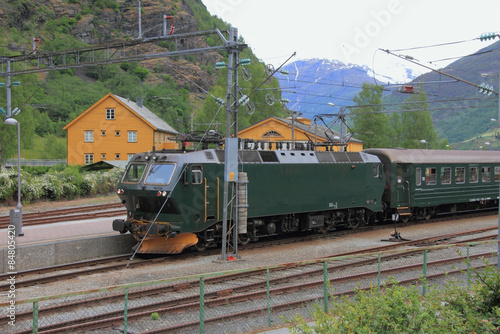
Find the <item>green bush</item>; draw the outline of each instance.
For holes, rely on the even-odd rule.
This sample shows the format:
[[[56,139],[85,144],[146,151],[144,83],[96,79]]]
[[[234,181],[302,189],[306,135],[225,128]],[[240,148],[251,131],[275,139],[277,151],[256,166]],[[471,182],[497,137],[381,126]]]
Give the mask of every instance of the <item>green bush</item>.
[[[500,282],[500,275],[497,269],[489,266],[482,272],[476,271],[477,279],[470,289],[463,288],[454,282],[448,283],[445,289],[434,287],[423,298],[416,286],[404,287],[392,282],[381,291],[374,286],[369,291],[358,290],[353,299],[346,297],[334,300],[327,314],[318,305],[314,313],[314,324],[309,324],[302,316],[298,315],[291,320],[294,324],[290,329],[292,333],[423,333],[498,333],[500,321],[500,310],[498,301]]]
[[[61,164],[50,168],[44,167],[23,167],[21,179],[21,203],[28,203],[39,200],[49,200],[72,199],[80,197],[111,193],[114,189],[124,171],[120,169],[114,169],[106,171],[84,172],[80,172],[79,166],[66,166]],[[7,201],[17,199],[17,170],[0,167],[0,201]]]
[[[0,201],[4,201],[12,197],[12,195],[17,186],[17,171],[12,169],[8,169],[0,166]]]

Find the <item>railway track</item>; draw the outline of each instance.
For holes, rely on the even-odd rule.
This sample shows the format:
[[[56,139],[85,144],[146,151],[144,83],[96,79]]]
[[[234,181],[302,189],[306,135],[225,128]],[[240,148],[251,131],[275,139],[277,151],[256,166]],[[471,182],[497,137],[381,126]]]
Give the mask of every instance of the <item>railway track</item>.
[[[71,208],[44,211],[29,213],[23,213],[23,226],[29,226],[53,223],[65,221],[71,221],[82,220],[105,217],[113,217],[119,215],[126,214],[126,211],[122,203],[110,203],[101,205],[83,206]],[[0,229],[7,228],[10,222],[10,216],[0,216]]]
[[[178,322],[175,317],[170,317],[167,325],[161,321],[153,324],[149,318],[153,312],[163,315],[196,313],[199,308],[199,279],[180,283],[155,286],[147,286],[143,289],[128,291],[129,308],[127,318],[131,327],[152,329],[146,333],[157,333],[191,331],[200,324],[198,320]],[[253,301],[266,300],[267,273],[264,269],[256,272],[247,272],[205,279],[205,307],[211,310],[211,315],[215,309],[219,315],[205,318],[205,324],[230,322],[267,311],[266,307],[255,307]],[[114,292],[102,297],[39,308],[39,317],[44,319],[44,323],[50,323],[39,328],[40,333],[46,331],[51,333],[68,332],[83,332],[91,330],[107,328],[123,324],[123,293]],[[280,268],[275,271],[271,270],[270,295],[279,300],[272,305],[273,311],[297,308],[322,298],[324,268],[320,258],[317,262],[302,266],[288,265],[285,272]],[[327,271],[330,284],[336,288],[335,296],[351,295],[358,289],[368,289],[371,285],[358,286],[359,282],[372,282],[378,275],[377,265],[379,261],[377,256],[360,258],[353,258],[328,263]],[[380,261],[385,264],[380,274],[385,278],[395,274],[408,273],[399,284],[412,284],[420,282],[422,249],[416,248],[403,250],[395,254],[382,255]],[[449,242],[457,238],[497,229],[493,228],[475,230],[392,244],[335,255],[342,256],[380,252],[402,246],[417,246],[442,242]],[[465,256],[457,256],[456,252],[449,251],[443,256],[431,257],[427,264],[429,272],[427,280],[435,279],[461,271],[458,264],[464,261]],[[496,252],[481,250],[470,256],[469,260],[479,263],[480,259],[496,256]],[[32,310],[16,313],[16,323],[27,323],[31,322]],[[106,305],[106,312],[85,316],[75,317],[79,310],[89,310],[100,309],[100,305]],[[487,239],[495,239],[496,235],[460,239],[460,243],[474,242]],[[433,268],[440,268],[452,264],[458,269],[433,272]],[[7,324],[7,318],[0,318],[0,324]],[[403,258],[405,262],[404,267],[397,262]],[[31,333],[28,329],[14,333]],[[133,303],[140,301],[140,305]]]
[[[173,256],[168,256],[148,258],[136,258],[132,261],[130,261],[131,254],[109,257],[66,264],[17,272],[16,287],[26,287],[70,279],[74,277],[108,272],[127,268],[131,268],[164,262],[171,264],[185,260],[194,256],[200,256],[205,257],[220,254],[220,249],[210,249],[200,253],[196,251],[191,252],[187,252]],[[282,237],[276,239],[270,238],[264,238],[262,241],[239,246],[239,250],[245,250],[263,248],[286,244],[290,244],[308,242],[321,239],[333,239],[362,232],[374,230],[388,227],[384,225],[382,226],[369,226],[362,228],[339,231],[326,234],[316,234]],[[372,252],[380,251],[404,247],[417,246],[427,246],[433,244],[444,243],[463,234],[463,233],[436,237],[393,243],[368,250]],[[8,289],[9,284],[5,280],[10,276],[3,273],[0,277],[0,289]],[[487,229],[473,230],[465,233],[466,234],[475,234],[497,229],[497,227],[492,227]],[[440,218],[435,220],[437,221],[444,219]],[[404,225],[409,225],[412,223],[407,223]]]

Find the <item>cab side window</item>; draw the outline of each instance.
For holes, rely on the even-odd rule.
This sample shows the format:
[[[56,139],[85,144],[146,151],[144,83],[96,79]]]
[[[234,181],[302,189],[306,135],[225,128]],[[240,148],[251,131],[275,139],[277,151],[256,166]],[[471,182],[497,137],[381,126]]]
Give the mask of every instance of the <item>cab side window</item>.
[[[203,176],[202,167],[200,166],[192,166],[191,181],[192,184],[201,184],[203,180]]]

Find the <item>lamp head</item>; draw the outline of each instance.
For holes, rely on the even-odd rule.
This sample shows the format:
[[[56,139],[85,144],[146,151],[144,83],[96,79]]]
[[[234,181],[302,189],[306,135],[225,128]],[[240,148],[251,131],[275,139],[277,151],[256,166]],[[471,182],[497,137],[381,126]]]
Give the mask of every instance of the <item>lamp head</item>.
[[[11,117],[10,117],[6,119],[5,118],[4,124],[9,125],[15,125],[19,122],[18,121]]]

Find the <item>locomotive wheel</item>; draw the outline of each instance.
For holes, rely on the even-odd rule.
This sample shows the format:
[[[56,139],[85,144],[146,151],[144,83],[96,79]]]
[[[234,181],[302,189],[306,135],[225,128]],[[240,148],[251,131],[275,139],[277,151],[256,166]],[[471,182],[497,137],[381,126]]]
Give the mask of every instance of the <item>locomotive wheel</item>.
[[[202,240],[201,239],[194,245],[195,249],[199,252],[203,252],[206,251],[206,243]]]
[[[251,240],[251,238],[247,235],[249,234],[239,234],[238,237],[238,243],[242,245],[248,245]]]

